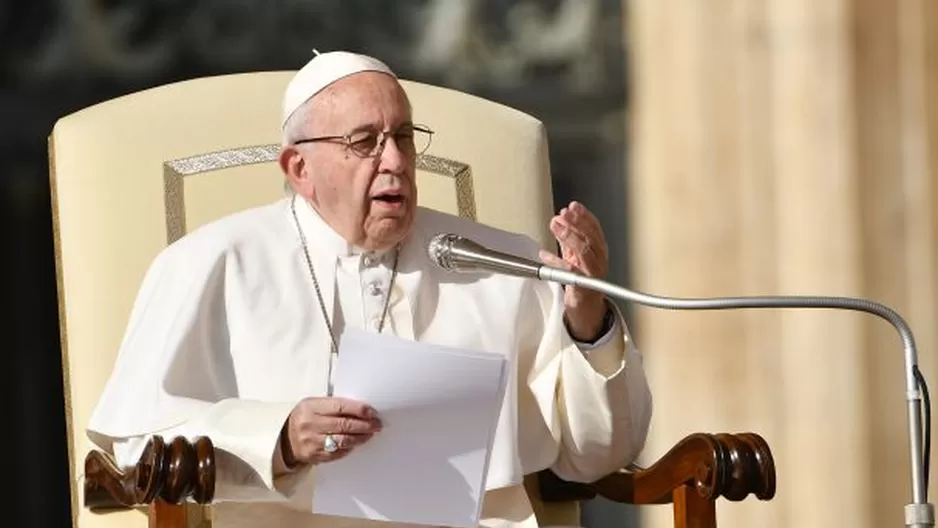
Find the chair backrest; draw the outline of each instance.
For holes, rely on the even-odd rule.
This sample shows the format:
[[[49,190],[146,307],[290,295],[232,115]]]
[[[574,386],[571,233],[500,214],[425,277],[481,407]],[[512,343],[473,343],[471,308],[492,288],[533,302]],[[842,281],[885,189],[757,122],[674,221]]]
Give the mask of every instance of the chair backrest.
[[[80,528],[145,526],[146,516],[134,511],[102,515],[83,509],[81,478],[85,456],[93,447],[85,433],[86,424],[110,373],[137,290],[150,261],[169,243],[190,230],[227,213],[275,201],[284,195],[283,179],[275,162],[279,141],[280,97],[293,72],[261,72],[203,78],[167,85],[108,101],[59,119],[51,133],[49,147],[63,365],[66,393],[73,517]],[[484,223],[533,236],[547,246],[552,205],[546,132],[541,122],[517,110],[467,94],[415,82],[402,81],[414,107],[414,119],[436,131],[430,149],[420,161],[418,175],[420,205],[472,217]]]

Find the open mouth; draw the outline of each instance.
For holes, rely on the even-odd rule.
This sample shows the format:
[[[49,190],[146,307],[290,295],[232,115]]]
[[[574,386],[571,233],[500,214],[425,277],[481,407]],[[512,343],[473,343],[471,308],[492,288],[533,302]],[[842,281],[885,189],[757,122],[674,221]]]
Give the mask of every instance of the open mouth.
[[[399,204],[403,203],[405,199],[402,194],[398,193],[388,192],[390,193],[384,193],[377,195],[372,198],[373,200],[388,204]]]

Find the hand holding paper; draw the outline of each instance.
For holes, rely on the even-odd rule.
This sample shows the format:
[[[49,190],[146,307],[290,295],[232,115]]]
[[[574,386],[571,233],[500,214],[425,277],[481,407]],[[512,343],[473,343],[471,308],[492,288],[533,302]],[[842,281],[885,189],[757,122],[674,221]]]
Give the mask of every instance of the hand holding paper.
[[[342,338],[334,383],[334,395],[367,403],[377,410],[383,425],[381,433],[343,459],[317,467],[313,511],[323,514],[424,524],[473,527],[478,526],[488,464],[508,374],[506,357],[497,354],[435,346],[349,329]]]
[[[291,468],[301,464],[318,464],[333,461],[343,457],[353,449],[365,443],[381,430],[381,423],[374,409],[365,403],[345,398],[327,397],[311,397],[300,401],[290,414],[281,441],[281,450],[284,461]],[[328,435],[335,442],[337,450],[333,451],[327,450],[325,441]]]

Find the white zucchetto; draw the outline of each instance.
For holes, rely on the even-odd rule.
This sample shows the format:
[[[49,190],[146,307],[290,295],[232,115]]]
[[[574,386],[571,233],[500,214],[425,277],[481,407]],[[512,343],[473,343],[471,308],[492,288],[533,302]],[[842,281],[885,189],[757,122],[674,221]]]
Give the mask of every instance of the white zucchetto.
[[[396,74],[384,63],[372,57],[356,53],[341,51],[319,53],[297,72],[286,88],[283,99],[283,112],[281,126],[285,125],[290,116],[305,102],[331,84],[343,78],[356,73],[368,71],[374,71],[387,74],[396,78]]]

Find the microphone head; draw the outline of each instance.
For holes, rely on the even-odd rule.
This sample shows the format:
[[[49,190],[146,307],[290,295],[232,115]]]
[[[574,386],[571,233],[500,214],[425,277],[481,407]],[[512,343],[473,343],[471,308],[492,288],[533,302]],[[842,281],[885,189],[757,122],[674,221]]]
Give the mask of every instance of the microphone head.
[[[473,240],[460,235],[449,233],[441,233],[432,237],[427,246],[428,257],[440,268],[452,272],[471,272],[498,273],[518,276],[539,278],[538,274],[542,264],[510,254],[490,249]]]
[[[430,260],[439,267],[446,270],[453,270],[452,255],[453,244],[463,238],[458,235],[450,233],[439,233],[431,238],[430,242],[428,243],[427,250]]]

